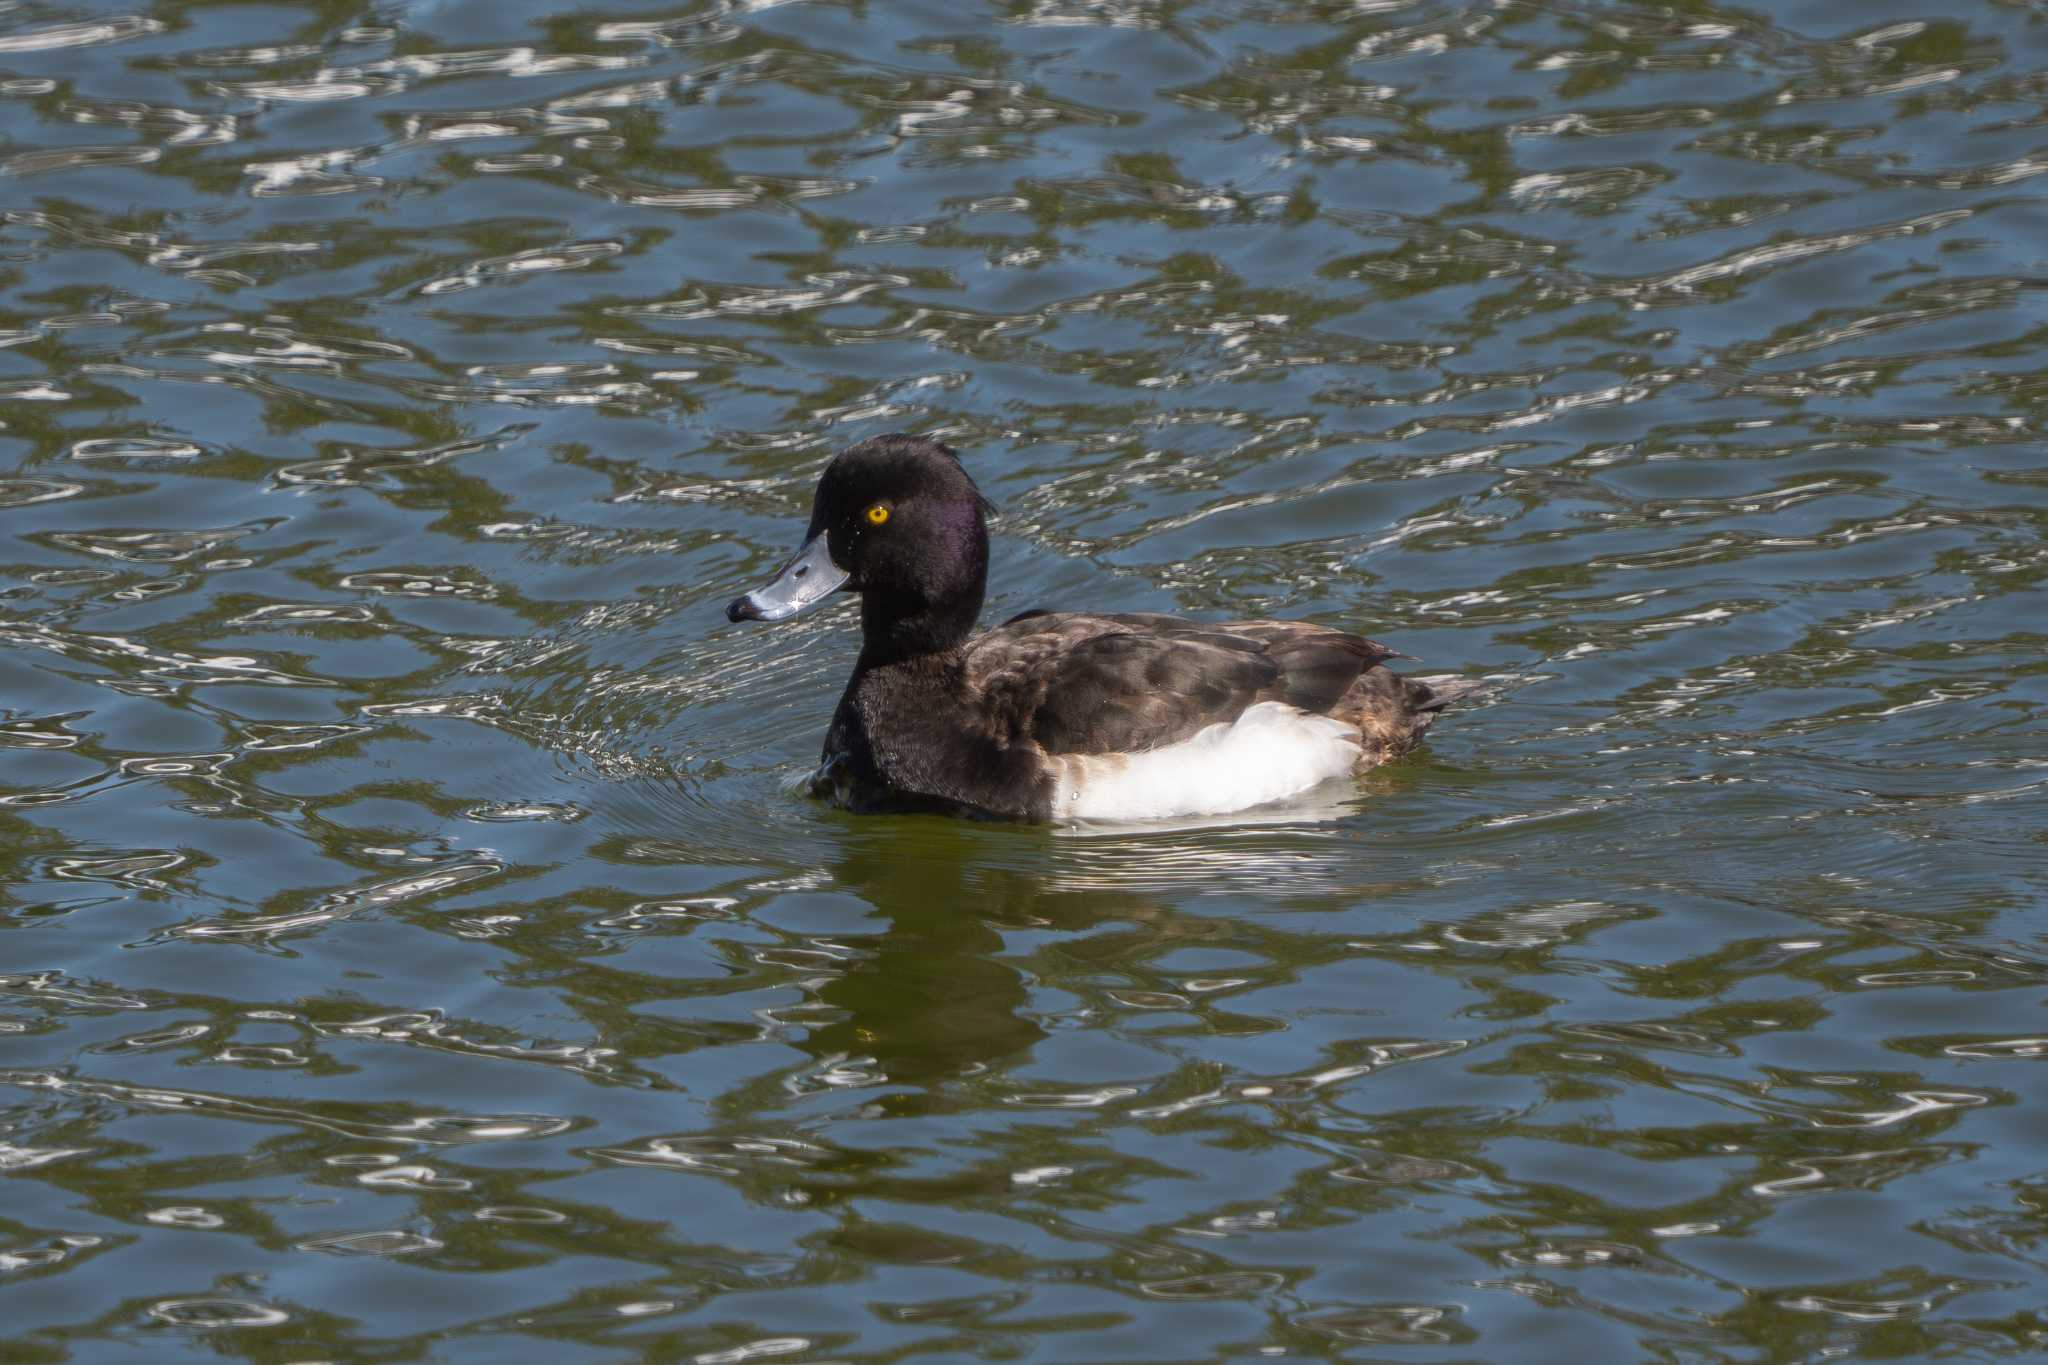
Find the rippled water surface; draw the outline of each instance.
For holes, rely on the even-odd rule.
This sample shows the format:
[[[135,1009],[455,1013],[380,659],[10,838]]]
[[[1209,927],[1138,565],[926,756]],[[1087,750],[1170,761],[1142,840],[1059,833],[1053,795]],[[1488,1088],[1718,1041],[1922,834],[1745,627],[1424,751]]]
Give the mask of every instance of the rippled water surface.
[[[2048,197],[2048,9],[2039,3],[1007,0],[961,3],[12,0],[0,6],[0,1181],[0,1356],[10,1361],[1629,1360],[1746,1361],[2030,1355],[2048,1345],[2048,737]],[[854,650],[849,610],[736,629],[718,609],[791,547],[825,456],[888,429],[942,435],[1000,505],[991,615],[1039,605],[1297,616],[1357,627],[1487,687],[1414,758],[1312,804],[1197,828],[1055,831],[839,815],[796,794]]]

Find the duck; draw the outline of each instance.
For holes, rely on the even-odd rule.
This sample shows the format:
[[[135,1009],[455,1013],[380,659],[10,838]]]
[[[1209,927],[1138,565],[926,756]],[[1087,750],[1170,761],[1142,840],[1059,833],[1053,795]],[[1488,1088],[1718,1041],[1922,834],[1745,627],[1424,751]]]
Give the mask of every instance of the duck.
[[[1410,753],[1446,706],[1476,685],[1459,680],[1406,678],[1385,667],[1397,652],[1382,643],[1334,627],[1290,620],[1197,621],[1155,613],[1028,610],[976,635],[986,594],[992,506],[951,447],[928,437],[899,433],[868,438],[837,453],[821,472],[802,544],[769,582],[731,601],[725,612],[731,623],[786,621],[844,591],[860,596],[861,650],[830,722],[810,791],[856,812],[930,813],[1035,823],[1082,824],[1217,816],[1286,800]]]

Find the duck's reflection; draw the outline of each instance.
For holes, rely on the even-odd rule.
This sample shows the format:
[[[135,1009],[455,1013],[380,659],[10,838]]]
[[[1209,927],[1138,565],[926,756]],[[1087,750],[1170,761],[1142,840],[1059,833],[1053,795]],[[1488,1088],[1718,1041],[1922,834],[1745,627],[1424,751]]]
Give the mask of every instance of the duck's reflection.
[[[1209,932],[1215,921],[1174,908],[1188,894],[1314,889],[1319,873],[1333,873],[1344,848],[1329,821],[1353,806],[1277,809],[1264,824],[1239,819],[1226,829],[1065,832],[925,817],[843,817],[830,872],[836,885],[872,905],[881,926],[876,932],[839,938],[856,955],[818,994],[833,1016],[800,1044],[823,1062],[862,1057],[892,1083],[918,1083],[987,1070],[1026,1051],[1046,1035],[1030,1006],[1031,983],[1004,935],[1026,930],[1074,936],[1110,923],[1124,926],[1113,937],[1143,942],[1092,943],[1089,956],[1146,957],[1165,943]]]
[[[802,1069],[829,1084],[857,1076],[911,1087],[1003,1069],[1045,1037],[1045,1001],[1031,999],[1050,971],[1054,987],[1090,992],[1089,983],[1062,979],[1069,969],[1096,978],[1078,959],[1144,976],[1148,964],[1182,942],[1230,936],[1233,898],[1259,902],[1313,896],[1335,905],[1350,903],[1412,872],[1412,850],[1373,840],[1360,820],[1374,800],[1404,780],[1398,770],[1378,771],[1289,803],[1221,818],[1171,825],[1053,827],[995,824],[931,816],[852,816],[783,792],[762,803],[707,802],[673,783],[639,784],[615,792],[602,815],[620,830],[613,857],[701,864],[709,847],[732,849],[732,861],[759,857],[764,832],[822,855],[802,881],[850,893],[874,912],[854,930],[832,934],[834,962],[827,973],[810,974],[807,1006],[777,1012],[796,1027],[786,1036],[812,1059]],[[713,811],[718,836],[677,844],[664,831]]]
[[[892,1082],[917,1083],[984,1070],[1033,1046],[1045,1032],[1026,1012],[1028,989],[1022,972],[1002,958],[1006,945],[998,926],[1026,926],[1042,915],[1047,898],[1041,884],[990,859],[989,841],[1043,838],[1035,832],[989,830],[926,817],[882,820],[849,819],[831,869],[835,883],[873,906],[880,920],[880,931],[843,940],[860,954],[819,993],[837,1017],[811,1032],[803,1047],[821,1057],[865,1057]],[[1080,927],[1091,913],[1114,913],[1063,907],[1062,920]]]

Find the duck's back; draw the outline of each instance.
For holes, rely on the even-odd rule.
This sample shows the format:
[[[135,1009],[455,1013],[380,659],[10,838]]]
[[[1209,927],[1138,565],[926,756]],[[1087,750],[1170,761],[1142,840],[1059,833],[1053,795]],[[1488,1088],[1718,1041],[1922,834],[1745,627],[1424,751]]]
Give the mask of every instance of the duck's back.
[[[1260,743],[1271,744],[1286,717],[1329,717],[1356,732],[1357,770],[1372,766],[1411,749],[1444,701],[1425,685],[1399,676],[1381,666],[1395,651],[1363,637],[1315,624],[1269,620],[1204,623],[1156,614],[1105,614],[1034,611],[1016,617],[967,643],[967,666],[991,721],[1006,742],[1036,745],[1049,755],[1135,755],[1180,745],[1217,726],[1261,725]],[[1278,703],[1250,716],[1245,713],[1262,703]]]

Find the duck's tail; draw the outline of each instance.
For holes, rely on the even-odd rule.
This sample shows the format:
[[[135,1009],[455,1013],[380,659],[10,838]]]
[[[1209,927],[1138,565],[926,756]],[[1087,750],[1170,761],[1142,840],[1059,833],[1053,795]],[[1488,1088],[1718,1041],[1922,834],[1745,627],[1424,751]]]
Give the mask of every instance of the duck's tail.
[[[1399,678],[1405,704],[1398,721],[1405,722],[1405,735],[1397,723],[1386,756],[1390,758],[1409,752],[1421,743],[1431,725],[1446,708],[1480,690],[1480,682],[1452,675],[1408,676]]]
[[[1410,676],[1402,679],[1408,686],[1412,709],[1420,715],[1432,717],[1448,707],[1473,695],[1484,688],[1483,681],[1452,675],[1430,675],[1426,676]]]
[[[1330,714],[1358,729],[1361,736],[1361,751],[1356,770],[1361,772],[1411,751],[1421,740],[1428,728],[1446,707],[1479,689],[1479,683],[1453,676],[1405,677],[1378,665],[1365,670]]]

